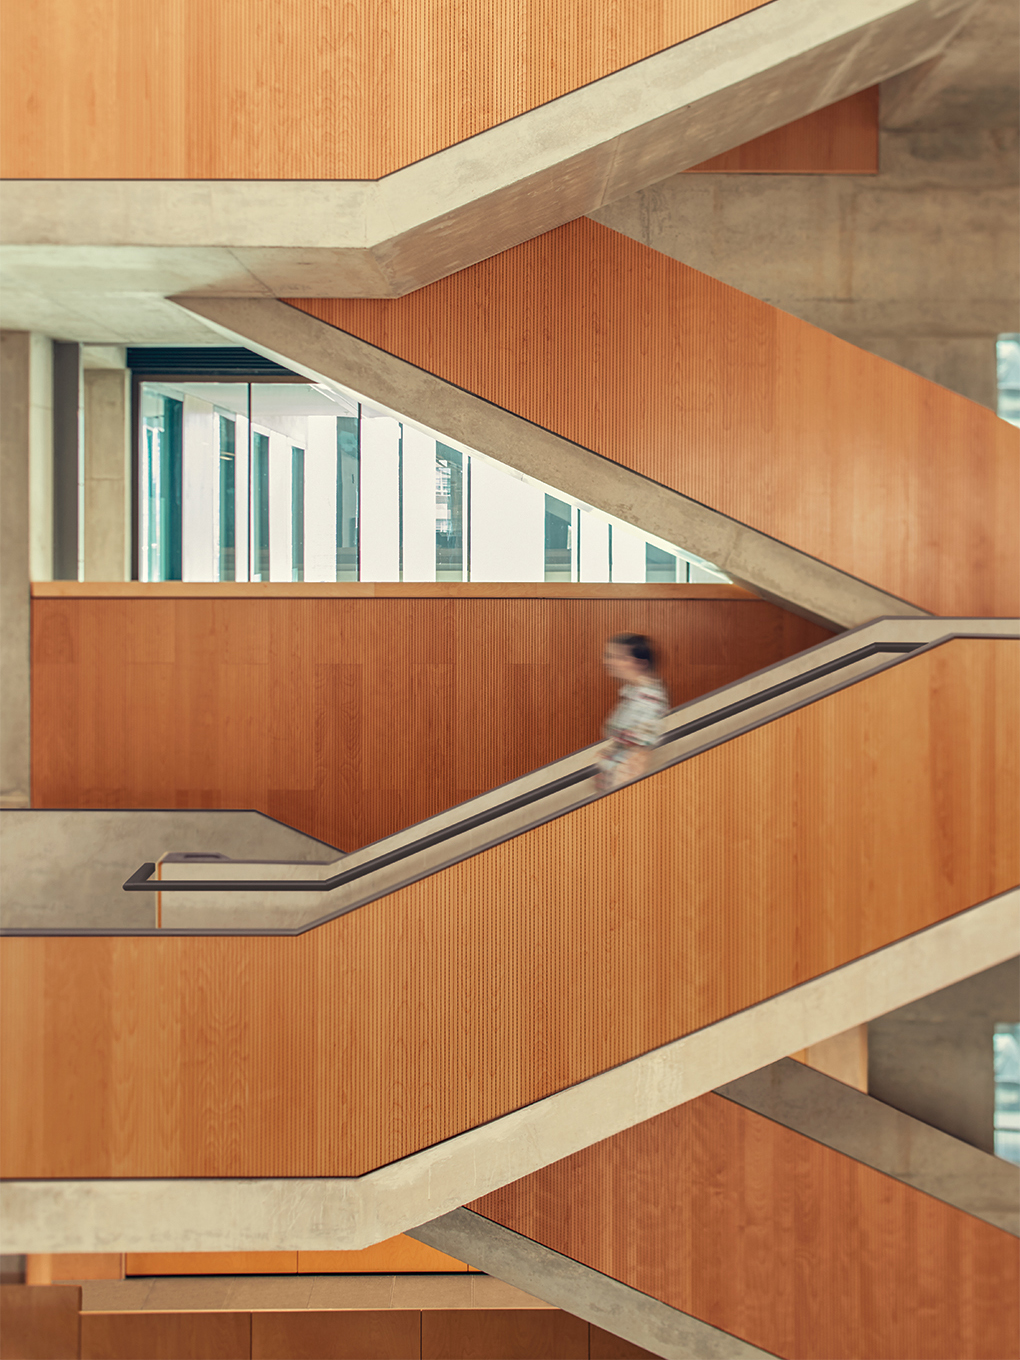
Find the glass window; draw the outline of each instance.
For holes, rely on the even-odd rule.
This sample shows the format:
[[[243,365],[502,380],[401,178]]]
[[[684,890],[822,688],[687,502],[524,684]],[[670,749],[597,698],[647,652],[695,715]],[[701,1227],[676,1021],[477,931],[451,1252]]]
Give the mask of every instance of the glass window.
[[[270,442],[268,433],[253,432],[252,437],[252,581],[266,581],[270,580],[270,529],[269,462]]]
[[[140,576],[144,581],[182,580],[183,513],[182,496],[183,450],[183,400],[163,393],[152,385],[143,385],[141,397],[141,470],[140,541],[141,549]]]
[[[570,582],[572,578],[573,507],[567,502],[546,493],[545,500],[545,581],[550,582]]]
[[[336,421],[337,474],[336,484],[337,528],[336,532],[335,579],[339,581],[355,581],[360,579],[359,559],[360,429],[360,414],[356,416],[339,417]]]
[[[995,1086],[994,1127],[994,1147],[995,1155],[1020,1165],[1020,1024],[996,1024],[993,1037]]]
[[[475,451],[454,447],[424,427],[363,403],[356,395],[301,380],[242,383],[176,379],[143,383],[139,413],[139,575],[142,580],[299,581],[399,581],[618,582],[727,581],[718,569],[680,547],[662,541]]]
[[[304,581],[304,526],[305,496],[304,473],[305,453],[304,449],[291,446],[291,564],[293,581]]]
[[[677,556],[646,542],[646,583],[675,583],[677,579]]]
[[[437,441],[436,448],[436,492],[435,531],[436,581],[462,581],[464,577],[464,483],[463,456],[459,451]]]
[[[218,561],[219,581],[234,581],[236,577],[235,548],[236,544],[236,421],[228,416],[220,415],[218,419],[219,435],[219,514]]]
[[[996,350],[998,398],[998,413],[1000,417],[1020,426],[1020,334],[1011,333],[998,336]]]

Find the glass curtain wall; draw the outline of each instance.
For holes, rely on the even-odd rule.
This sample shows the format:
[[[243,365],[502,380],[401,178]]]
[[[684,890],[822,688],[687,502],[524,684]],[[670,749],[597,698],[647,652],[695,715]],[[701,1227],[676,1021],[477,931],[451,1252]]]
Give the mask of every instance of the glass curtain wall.
[[[141,580],[230,581],[336,581],[644,582],[727,581],[710,563],[575,500],[475,451],[451,446],[423,428],[340,391],[302,381],[237,382],[154,380],[141,384],[139,418],[139,576]]]

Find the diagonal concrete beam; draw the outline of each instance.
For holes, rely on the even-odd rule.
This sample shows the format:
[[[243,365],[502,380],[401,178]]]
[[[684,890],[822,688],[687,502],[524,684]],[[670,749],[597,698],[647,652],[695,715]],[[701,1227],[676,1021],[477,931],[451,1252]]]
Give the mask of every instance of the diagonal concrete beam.
[[[463,1207],[411,1231],[407,1234],[528,1293],[669,1360],[753,1360],[770,1354],[744,1341]]]
[[[806,1047],[1016,956],[1019,887],[864,957],[547,1098],[358,1178],[190,1179],[5,1181],[0,1188],[6,1250],[31,1252],[330,1250],[363,1248],[446,1214],[493,1190]]]
[[[175,301],[232,341],[239,342],[316,381],[332,382],[433,431],[440,437],[462,443],[601,510],[701,556],[764,597],[828,627],[852,627],[882,616],[923,616],[923,610],[547,430],[276,299],[208,298],[182,297]]]
[[[974,0],[773,0],[756,9],[375,181],[7,181],[0,216],[8,328],[49,329],[44,316],[57,310],[63,328],[92,327],[91,341],[122,328],[121,342],[153,342],[137,329],[163,296],[184,292],[250,296],[400,296],[563,224],[938,55],[966,19]]]
[[[717,1094],[1006,1231],[1020,1237],[1020,1167],[978,1149],[795,1060],[786,1059],[720,1087]]]

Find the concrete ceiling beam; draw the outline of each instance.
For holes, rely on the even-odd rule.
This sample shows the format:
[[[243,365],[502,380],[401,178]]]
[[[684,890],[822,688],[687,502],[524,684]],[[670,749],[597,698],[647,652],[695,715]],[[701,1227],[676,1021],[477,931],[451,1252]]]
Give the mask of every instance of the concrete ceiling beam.
[[[168,343],[173,315],[159,304],[170,293],[241,296],[399,297],[937,56],[969,16],[973,0],[774,0],[763,6],[375,181],[150,181],[24,180],[6,182],[0,219],[6,299],[2,324],[76,339]]]

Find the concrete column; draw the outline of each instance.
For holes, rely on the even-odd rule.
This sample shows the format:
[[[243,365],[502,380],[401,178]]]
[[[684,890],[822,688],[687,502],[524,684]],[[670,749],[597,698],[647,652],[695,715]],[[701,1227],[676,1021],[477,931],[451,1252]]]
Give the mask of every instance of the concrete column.
[[[869,1092],[874,1098],[988,1153],[993,1152],[994,1076],[992,1039],[995,1023],[1017,1023],[1020,1018],[1020,974],[1017,960],[1009,961],[872,1021],[869,1027]]]
[[[55,342],[53,349],[53,575],[58,580],[79,580],[79,498],[82,421],[81,393],[82,389],[81,345],[69,342]]]
[[[0,332],[0,616],[0,807],[26,807],[30,800],[30,578],[34,570],[42,580],[51,574],[52,532],[51,468],[52,390],[51,345],[45,337],[12,330]]]
[[[94,368],[86,366],[83,373],[84,419],[84,579],[90,581],[122,581],[131,578],[131,496],[130,373],[124,368]]]

